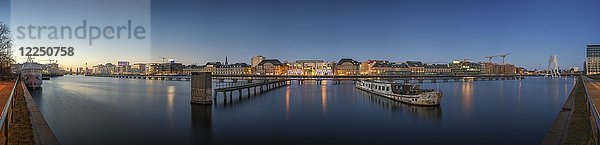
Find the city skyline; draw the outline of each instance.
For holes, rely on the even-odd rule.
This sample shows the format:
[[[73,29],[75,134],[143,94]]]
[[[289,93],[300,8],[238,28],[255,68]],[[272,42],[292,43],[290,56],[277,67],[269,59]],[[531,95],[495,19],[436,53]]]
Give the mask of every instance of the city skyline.
[[[447,62],[457,59],[467,58],[477,62],[487,60],[484,56],[513,53],[506,58],[507,62],[530,69],[545,69],[550,55],[557,54],[562,69],[573,66],[581,68],[585,58],[585,45],[600,43],[599,29],[600,20],[590,19],[600,13],[594,10],[593,6],[600,4],[598,1],[581,1],[575,2],[553,1],[452,1],[381,1],[370,3],[363,1],[307,1],[303,2],[285,1],[238,2],[222,1],[189,1],[181,0],[176,2],[151,0],[151,61],[160,62],[159,56],[173,58],[187,64],[219,60],[228,55],[230,62],[249,62],[248,57],[258,55],[285,60],[310,59],[320,59],[332,61],[342,58],[352,58],[358,60],[378,59],[394,61],[417,60],[428,62]],[[108,54],[76,61],[61,61],[64,65],[73,67],[107,62],[101,59]],[[0,21],[10,21],[10,0],[1,0]],[[98,50],[80,50],[81,53],[93,53]],[[50,59],[65,59],[60,57]]]

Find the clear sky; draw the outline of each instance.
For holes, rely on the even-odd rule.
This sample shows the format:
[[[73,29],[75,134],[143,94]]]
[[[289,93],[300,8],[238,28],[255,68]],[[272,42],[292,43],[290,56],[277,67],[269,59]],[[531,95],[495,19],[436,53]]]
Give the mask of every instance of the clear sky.
[[[208,61],[223,61],[227,55],[230,62],[249,62],[252,56],[259,55],[282,60],[311,59],[323,59],[329,61],[337,61],[341,58],[353,58],[360,61],[371,59],[381,59],[394,61],[419,60],[426,62],[449,62],[454,59],[468,58],[474,61],[485,61],[485,56],[507,53],[511,53],[505,61],[531,69],[540,67],[546,69],[550,54],[558,54],[561,67],[582,66],[585,54],[585,44],[600,42],[600,1],[594,0],[567,1],[563,0],[484,0],[337,0],[172,0],[152,0],[151,5],[151,53],[153,61],[160,61],[159,56],[174,58],[187,64],[194,63],[202,64]],[[6,0],[0,0],[0,21],[6,20]],[[97,60],[103,62],[117,60]]]

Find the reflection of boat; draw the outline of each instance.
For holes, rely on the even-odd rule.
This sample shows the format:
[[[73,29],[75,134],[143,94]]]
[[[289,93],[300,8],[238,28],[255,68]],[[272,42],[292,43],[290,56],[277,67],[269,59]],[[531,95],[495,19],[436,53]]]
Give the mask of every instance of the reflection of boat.
[[[42,69],[41,65],[35,62],[33,62],[33,60],[30,56],[28,59],[23,65],[20,71],[21,78],[27,87],[31,89],[36,89],[41,87],[42,83]]]
[[[394,100],[410,104],[417,105],[423,105],[434,106],[439,105],[441,101],[442,93],[434,90],[420,89],[418,85],[405,84],[401,84],[393,82],[386,82],[371,80],[362,80],[356,83],[356,88],[363,90],[385,97]]]
[[[369,101],[374,103],[375,105],[388,110],[393,111],[401,111],[415,117],[415,118],[419,119],[428,120],[439,121],[441,118],[442,111],[440,106],[425,106],[411,105],[403,103],[386,98],[376,96],[371,93],[363,91],[360,91],[363,96],[365,96],[365,99],[369,100]]]

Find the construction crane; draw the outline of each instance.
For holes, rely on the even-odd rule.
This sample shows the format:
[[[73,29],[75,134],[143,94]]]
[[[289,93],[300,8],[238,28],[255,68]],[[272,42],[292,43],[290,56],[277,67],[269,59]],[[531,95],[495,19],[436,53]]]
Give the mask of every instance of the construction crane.
[[[165,59],[168,59],[165,57],[160,56],[157,58],[159,58],[163,59],[163,63],[165,63]]]
[[[488,62],[492,62],[492,59],[495,57],[502,57],[502,64],[505,64],[505,57],[509,55],[510,54],[512,53],[507,53],[505,54],[498,55],[488,56],[484,57],[486,58],[490,61]]]

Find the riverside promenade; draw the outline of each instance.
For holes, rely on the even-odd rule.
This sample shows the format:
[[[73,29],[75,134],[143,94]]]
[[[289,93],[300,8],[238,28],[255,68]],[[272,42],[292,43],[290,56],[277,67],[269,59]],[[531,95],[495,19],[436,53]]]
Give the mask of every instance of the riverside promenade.
[[[600,78],[592,78],[586,76],[578,77],[578,79],[570,94],[556,118],[552,126],[547,133],[542,141],[541,145],[593,145],[598,144],[599,123],[600,119],[597,108],[600,107]]]
[[[28,89],[22,81],[11,81],[0,81],[0,103],[5,105],[1,105],[2,113],[0,119],[0,145],[59,145],[59,141],[49,127],[34,101]]]
[[[16,82],[12,81],[0,81],[0,104],[6,104],[6,103],[8,100],[13,89],[14,83]],[[0,110],[4,110],[5,105],[0,105]]]

